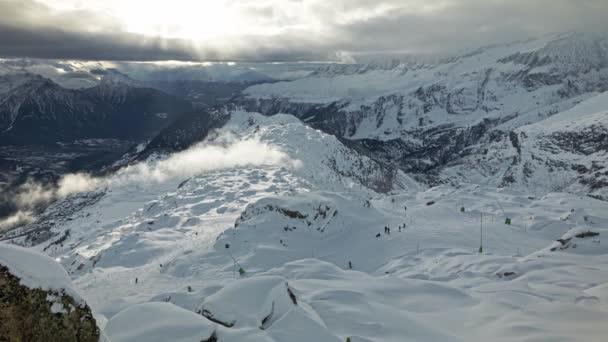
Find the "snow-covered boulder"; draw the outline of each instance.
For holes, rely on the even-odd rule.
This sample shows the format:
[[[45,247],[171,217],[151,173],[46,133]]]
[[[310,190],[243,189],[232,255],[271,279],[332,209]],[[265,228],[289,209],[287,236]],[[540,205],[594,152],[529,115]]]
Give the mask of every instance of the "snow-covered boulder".
[[[559,239],[552,243],[547,249],[552,252],[561,251],[567,251],[571,253],[593,255],[608,254],[608,248],[600,243],[600,239],[601,233],[607,231],[604,229],[592,228],[588,226],[579,226],[571,229]]]
[[[211,320],[228,327],[256,326],[260,328],[265,329],[287,312],[297,305],[297,298],[284,279],[280,277],[255,277],[257,278],[245,279],[231,283],[218,292],[206,298],[200,310],[201,314]]]
[[[104,334],[113,342],[135,342],[139,341],[154,342],[164,342],[168,341],[181,342],[217,341],[216,325],[202,316],[169,303],[161,302],[139,304],[132,306],[120,312],[109,320],[104,330]]]
[[[90,309],[72,288],[69,277],[63,268],[53,260],[42,254],[28,249],[0,243],[0,339],[32,341],[98,341],[100,336],[99,330]]]
[[[218,335],[220,340],[225,337],[229,340],[242,341],[238,336],[245,331],[251,331],[243,335],[259,334],[260,329],[266,333],[259,337],[267,338],[271,341],[341,341],[338,337],[332,334],[318,315],[310,306],[298,300],[294,289],[289,286],[285,278],[277,276],[261,276],[252,278],[238,280],[229,284],[219,291],[205,299],[199,312],[208,319],[226,327]]]

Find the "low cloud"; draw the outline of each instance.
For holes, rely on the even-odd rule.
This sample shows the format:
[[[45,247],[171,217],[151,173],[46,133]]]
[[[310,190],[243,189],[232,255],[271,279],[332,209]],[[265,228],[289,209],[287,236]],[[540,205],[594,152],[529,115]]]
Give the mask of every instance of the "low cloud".
[[[26,224],[31,223],[34,219],[34,214],[30,211],[24,211],[20,210],[15,213],[7,217],[0,220],[0,232],[7,230]]]
[[[112,185],[119,185],[136,182],[162,182],[174,179],[181,179],[191,177],[201,173],[215,170],[259,166],[283,166],[289,168],[298,168],[301,162],[292,160],[289,156],[277,147],[255,140],[235,140],[229,136],[225,136],[220,140],[221,144],[211,145],[207,143],[202,143],[182,152],[176,153],[165,159],[153,162],[145,162],[126,167],[120,170],[114,175],[103,182]]]

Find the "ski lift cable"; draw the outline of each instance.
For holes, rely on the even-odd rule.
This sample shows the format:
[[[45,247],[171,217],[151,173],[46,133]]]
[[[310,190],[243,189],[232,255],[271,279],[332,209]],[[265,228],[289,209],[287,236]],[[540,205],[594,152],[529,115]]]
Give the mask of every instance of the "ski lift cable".
[[[502,206],[498,200],[496,198],[495,200],[502,212],[505,217],[506,219],[507,217],[507,216]]]

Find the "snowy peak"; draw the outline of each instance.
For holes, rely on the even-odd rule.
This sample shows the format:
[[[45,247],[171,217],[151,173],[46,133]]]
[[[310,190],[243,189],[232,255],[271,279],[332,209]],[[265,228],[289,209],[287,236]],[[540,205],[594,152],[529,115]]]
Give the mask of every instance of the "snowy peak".
[[[355,63],[347,63],[343,64],[331,63],[321,66],[311,73],[310,76],[327,77],[334,77],[348,75],[363,74],[374,71],[393,71],[398,74],[404,74],[411,70],[415,70],[424,68],[428,68],[432,66],[429,58],[409,56],[401,56],[399,57],[390,57],[384,58],[380,57],[362,58]]]
[[[96,69],[92,70],[93,74],[101,76],[99,83],[97,86],[88,89],[88,92],[95,94],[105,101],[123,102],[132,88],[143,88],[145,87],[143,83],[134,80],[128,76],[115,69],[110,68],[108,69]]]
[[[365,191],[369,189],[380,192],[386,192],[398,188],[410,187],[415,188],[417,184],[402,173],[393,168],[385,166],[347,147],[334,136],[312,128],[291,115],[277,115],[270,117],[266,117],[259,114],[236,111],[231,114],[231,120],[225,125],[225,129],[232,131],[243,139],[258,139],[264,142],[281,147],[292,159],[300,162],[301,166],[296,168],[294,172],[320,189],[337,189],[351,188]]]
[[[11,77],[15,82],[9,84],[13,87],[0,96],[0,131],[5,131],[10,129],[19,115],[22,108],[29,106],[35,106],[41,111],[47,111],[52,107],[64,105],[71,108],[76,101],[73,91],[62,88],[51,80],[36,75],[26,74]]]
[[[570,33],[558,35],[540,47],[530,51],[518,52],[502,58],[497,61],[505,64],[511,62],[517,64],[525,65],[533,70],[548,65],[552,73],[567,74],[587,73],[595,69],[601,69],[608,66],[608,36],[595,34],[581,33]]]
[[[0,75],[0,99],[2,99],[5,94],[14,89],[21,86],[26,83],[30,82],[35,79],[41,78],[41,77],[30,73],[22,72],[12,72]]]
[[[557,64],[557,68],[564,68],[568,72],[588,72],[592,69],[600,69],[608,66],[608,35],[597,35],[582,33],[571,33],[550,42],[543,48],[539,50],[539,54],[548,57]]]

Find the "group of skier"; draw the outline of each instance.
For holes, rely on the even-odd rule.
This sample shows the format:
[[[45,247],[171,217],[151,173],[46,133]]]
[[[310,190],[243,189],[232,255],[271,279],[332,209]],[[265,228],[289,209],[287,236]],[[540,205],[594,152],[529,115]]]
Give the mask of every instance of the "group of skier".
[[[388,226],[385,226],[384,229],[384,233],[390,236],[391,230]],[[398,231],[401,232],[403,228],[404,230],[406,226],[406,225],[404,222],[403,224],[398,226]]]

